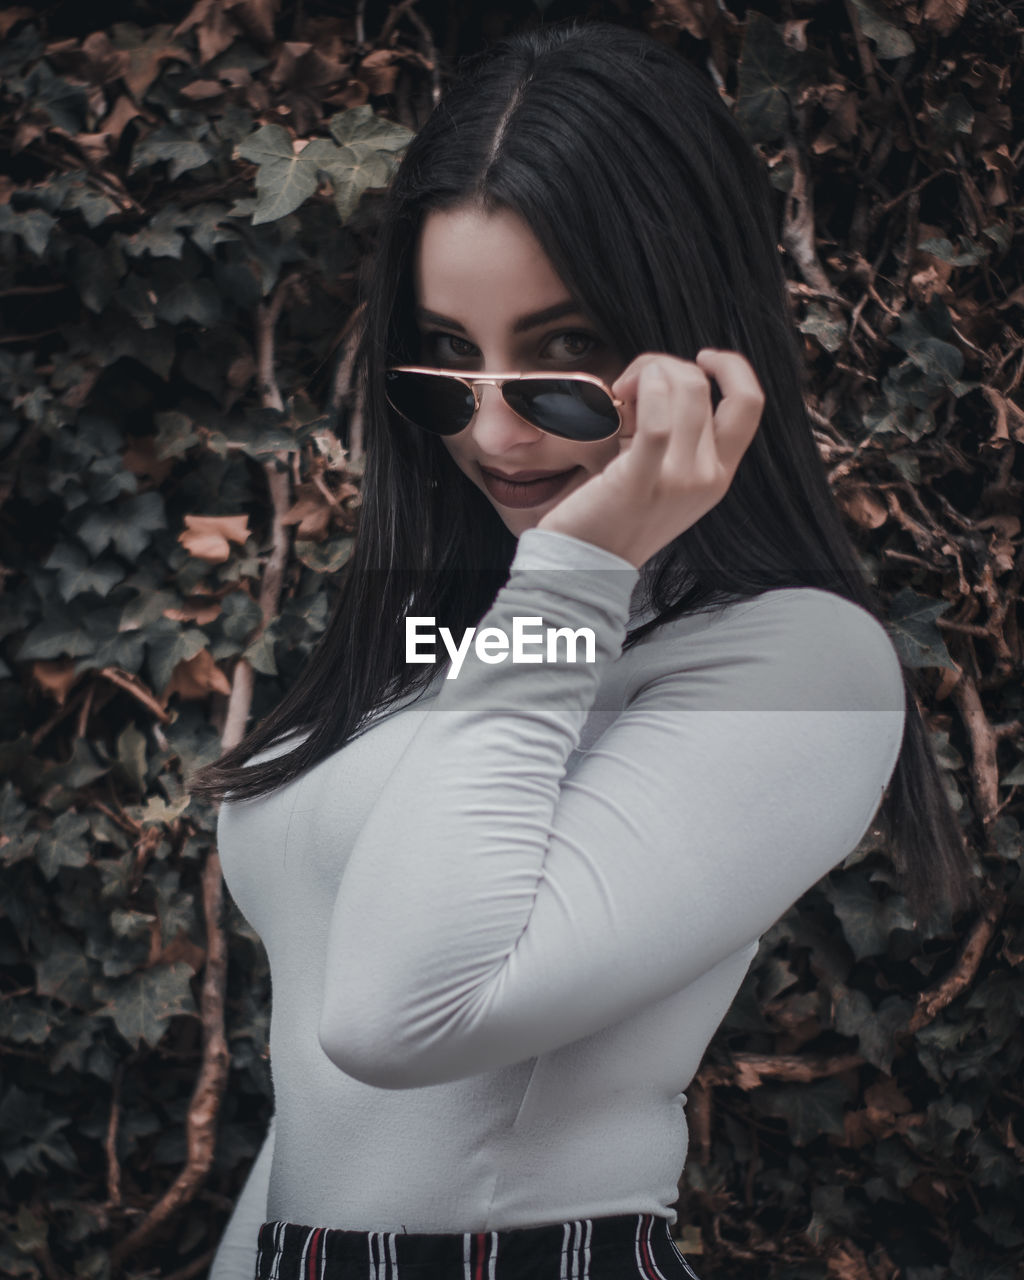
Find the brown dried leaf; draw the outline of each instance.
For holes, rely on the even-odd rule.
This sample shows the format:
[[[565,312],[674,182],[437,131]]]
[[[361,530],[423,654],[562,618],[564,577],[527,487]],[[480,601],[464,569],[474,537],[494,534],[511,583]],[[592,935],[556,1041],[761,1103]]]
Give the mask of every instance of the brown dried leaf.
[[[163,616],[173,621],[184,622],[195,622],[200,625],[205,625],[215,620],[221,614],[221,605],[219,601],[212,601],[207,597],[188,597],[183,603],[183,608],[170,608],[163,610]]]
[[[830,1242],[830,1255],[827,1260],[828,1275],[836,1280],[874,1280],[874,1275],[863,1252],[849,1240]]]
[[[251,34],[266,43],[272,43],[275,37],[274,22],[280,7],[280,0],[225,0],[225,7],[233,10]]]
[[[33,17],[34,13],[32,8],[25,6],[18,6],[0,11],[0,39],[4,38],[9,30],[20,20]]]
[[[866,486],[860,486],[852,490],[837,495],[837,501],[849,517],[862,528],[877,529],[888,520],[888,511],[884,504],[879,502]]]
[[[180,90],[181,96],[197,101],[219,96],[225,92],[225,87],[218,80],[200,79],[191,82]]]
[[[248,515],[228,516],[207,516],[185,515],[186,530],[179,534],[178,540],[193,557],[213,563],[221,563],[227,560],[230,554],[229,541],[244,543],[248,537]]]
[[[81,42],[80,51],[84,58],[84,64],[81,68],[82,74],[99,84],[106,84],[120,77],[122,70],[122,54],[114,46],[105,32],[98,31],[89,35]]]
[[[929,26],[940,36],[948,37],[960,26],[967,9],[967,0],[925,0],[921,15],[924,23]]]
[[[165,61],[176,61],[191,64],[191,58],[187,50],[169,40],[170,24],[161,24],[144,43],[133,49],[122,51],[122,76],[127,87],[138,102],[158,75]]]
[[[359,66],[360,77],[364,79],[372,95],[383,95],[393,93],[399,69],[395,52],[391,50],[381,49],[372,52],[363,59]]]
[[[653,0],[654,13],[649,17],[649,24],[652,30],[661,27],[682,28],[695,38],[701,40],[707,39],[709,34],[705,20],[703,5],[697,0]]]
[[[178,662],[163,695],[165,705],[172,694],[176,693],[184,700],[196,700],[204,698],[213,692],[230,695],[231,687],[226,675],[216,665],[208,649],[203,648],[191,659]]]
[[[353,78],[348,80],[344,88],[324,99],[327,104],[350,108],[363,105],[369,100],[369,87],[363,80]]]
[[[298,524],[297,537],[319,541],[326,537],[331,522],[332,508],[318,488],[311,484],[301,484],[297,489],[298,499],[282,518],[282,523],[286,525]]]
[[[121,457],[123,467],[137,476],[151,477],[158,484],[162,484],[173,469],[174,463],[173,457],[160,459],[156,455],[156,437],[146,436],[133,437],[130,443],[122,450]]]
[[[992,439],[1007,439],[1011,436],[1017,443],[1024,444],[1024,411],[1014,402],[993,387],[983,384],[980,389],[994,410],[996,418]]]
[[[75,682],[76,678],[74,671],[75,663],[74,659],[60,659],[51,661],[41,660],[33,662],[30,667],[30,675],[36,685],[56,700],[59,706],[63,707],[68,693]]]
[[[177,961],[182,960],[189,965],[194,974],[198,974],[203,968],[206,958],[206,953],[204,949],[190,940],[184,930],[180,930],[174,940],[162,948],[156,960],[157,964],[172,964]]]
[[[109,139],[112,150],[118,144],[124,129],[131,120],[144,114],[139,109],[129,96],[125,94],[121,94],[102,122],[100,130]]]

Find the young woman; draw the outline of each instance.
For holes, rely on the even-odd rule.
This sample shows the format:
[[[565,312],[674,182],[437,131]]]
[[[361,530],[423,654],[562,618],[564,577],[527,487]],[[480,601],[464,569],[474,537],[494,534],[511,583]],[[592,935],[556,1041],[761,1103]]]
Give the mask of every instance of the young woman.
[[[664,46],[630,30],[594,24],[521,34],[473,61],[411,144],[388,194],[358,362],[366,409],[367,460],[359,536],[334,616],[308,669],[275,711],[192,785],[221,799],[219,845],[229,891],[268,948],[275,1118],[221,1243],[210,1280],[327,1278],[667,1280],[696,1274],[670,1239],[687,1142],[685,1090],[771,924],[883,818],[915,904],[969,898],[962,849],[914,699],[828,490],[805,411],[800,351],[787,305],[771,189],[761,164],[709,82]]]

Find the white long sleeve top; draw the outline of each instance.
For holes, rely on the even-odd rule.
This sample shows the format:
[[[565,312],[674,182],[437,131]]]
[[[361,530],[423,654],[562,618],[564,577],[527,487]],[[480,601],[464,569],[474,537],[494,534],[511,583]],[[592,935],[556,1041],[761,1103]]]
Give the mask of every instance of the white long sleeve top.
[[[269,953],[272,989],[270,1041],[275,1117],[218,1250],[209,1280],[252,1280],[259,1223],[273,1219],[367,1231],[452,1232],[495,1230],[648,1211],[672,1222],[687,1146],[685,1091],[757,952],[759,938],[801,895],[857,846],[875,815],[900,751],[904,717],[903,672],[885,628],[860,606],[823,589],[787,588],[666,623],[623,654],[626,631],[654,614],[641,598],[641,573],[627,561],[582,539],[534,527],[521,534],[508,580],[480,624],[512,637],[516,617],[594,632],[594,662],[581,661],[487,662],[470,649],[454,680],[441,660],[428,694],[401,705],[289,786],[255,800],[222,804],[217,835],[227,887]],[[286,740],[255,757],[267,760],[296,744]]]

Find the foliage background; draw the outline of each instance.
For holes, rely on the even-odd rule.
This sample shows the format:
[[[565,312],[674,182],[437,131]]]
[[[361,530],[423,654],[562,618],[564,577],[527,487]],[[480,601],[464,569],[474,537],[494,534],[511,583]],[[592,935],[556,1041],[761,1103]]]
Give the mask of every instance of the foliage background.
[[[373,240],[379,189],[463,54],[523,25],[581,15],[648,29],[711,74],[769,166],[779,199],[782,255],[810,372],[810,400],[820,453],[918,693],[987,897],[979,913],[914,922],[876,833],[772,928],[690,1091],[691,1153],[680,1187],[679,1242],[707,1279],[833,1277],[843,1280],[1007,1280],[1024,1275],[1024,982],[1022,587],[1023,372],[1020,216],[1021,6],[958,0],[767,0],[759,9],[720,0],[347,4],[316,0],[129,0],[121,4],[44,3],[0,10],[0,250],[2,664],[0,974],[0,1273],[14,1277],[203,1276],[265,1130],[271,1100],[266,1047],[269,985],[265,952],[221,887],[212,808],[189,798],[182,780],[278,700],[319,635],[357,523],[362,462],[360,407],[348,389],[359,269]]]

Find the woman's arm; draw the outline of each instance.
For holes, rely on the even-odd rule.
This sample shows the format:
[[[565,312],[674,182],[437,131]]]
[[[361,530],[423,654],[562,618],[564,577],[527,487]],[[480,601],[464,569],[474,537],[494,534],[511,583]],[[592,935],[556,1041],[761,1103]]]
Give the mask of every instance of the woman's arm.
[[[511,633],[513,616],[543,617],[545,626],[591,627],[596,633],[597,663],[484,664],[470,651],[456,680],[446,681],[370,813],[343,873],[329,929],[320,1041],[328,1057],[351,1076],[381,1088],[407,1088],[453,1080],[538,1055],[587,1035],[679,990],[766,931],[791,904],[857,845],[878,808],[902,743],[904,694],[900,664],[883,627],[865,609],[823,592],[793,590],[741,607],[704,641],[702,663],[688,662],[688,635],[636,655],[646,680],[568,779],[564,771],[597,694],[600,674],[620,656],[637,569],[602,548],[554,531],[529,529],[521,537],[509,580],[480,624]]]
[[[256,1274],[256,1262],[259,1228],[266,1219],[267,1199],[274,1148],[276,1115],[272,1115],[263,1145],[252,1166],[247,1180],[222,1236],[208,1275],[208,1280],[253,1280]]]

